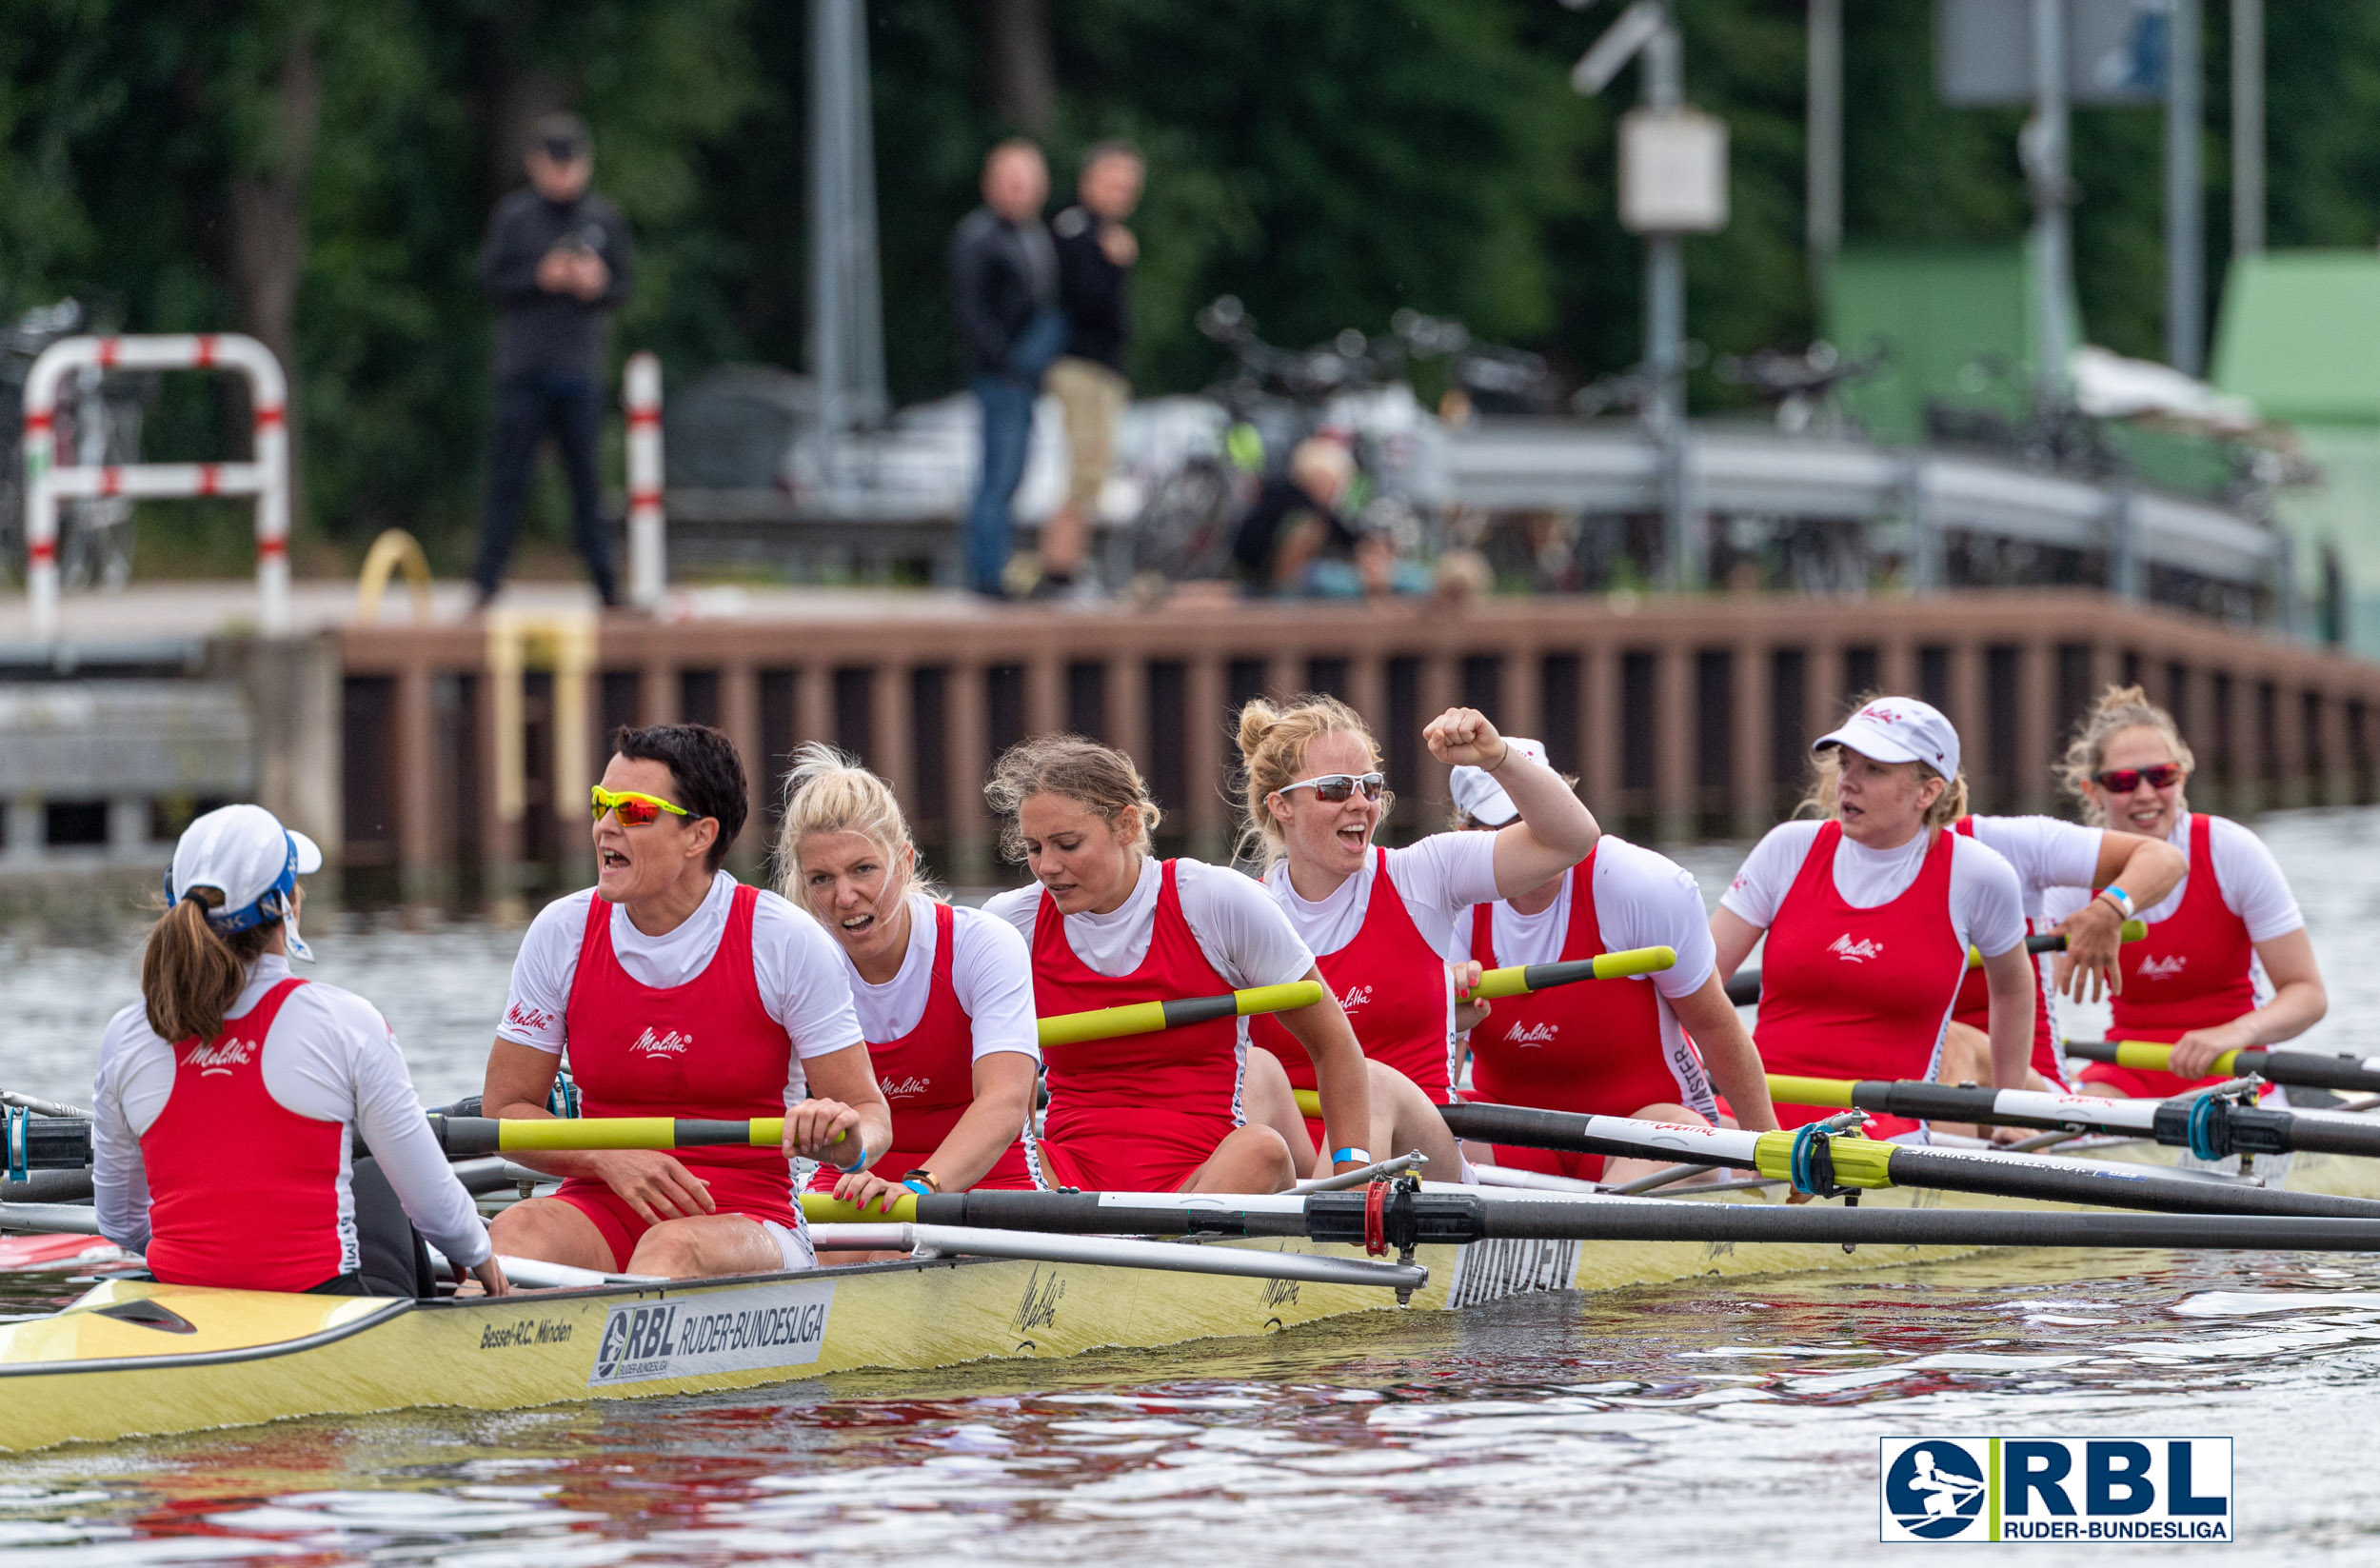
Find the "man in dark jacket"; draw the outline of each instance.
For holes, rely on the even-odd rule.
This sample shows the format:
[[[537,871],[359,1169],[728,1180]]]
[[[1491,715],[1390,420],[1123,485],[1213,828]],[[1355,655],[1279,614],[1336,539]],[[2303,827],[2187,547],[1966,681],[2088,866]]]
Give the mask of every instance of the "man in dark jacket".
[[[506,195],[492,216],[478,263],[482,289],[500,308],[494,371],[496,387],[488,482],[475,577],[483,607],[495,595],[512,551],[519,515],[541,439],[550,430],[557,441],[571,495],[574,534],[605,605],[619,603],[608,544],[599,514],[596,465],[609,313],[626,300],[632,286],[634,256],[628,229],[615,206],[590,191],[592,140],[576,115],[553,114],[538,121],[526,160],[531,188]]]
[[[1140,198],[1145,166],[1137,149],[1126,141],[1104,141],[1087,149],[1079,180],[1079,202],[1061,211],[1052,225],[1059,262],[1061,302],[1069,326],[1068,350],[1048,371],[1049,389],[1062,407],[1071,462],[1066,500],[1042,528],[1040,549],[1042,591],[1056,597],[1068,591],[1087,554],[1088,531],[1111,466],[1114,438],[1131,396],[1125,359],[1129,338],[1128,284],[1138,254],[1137,239],[1126,224]]]
[[[962,220],[953,238],[951,267],[955,310],[966,372],[982,410],[982,454],[979,486],[965,522],[965,552],[970,586],[981,594],[1002,599],[1012,527],[1011,505],[1026,466],[1033,408],[1045,370],[1065,346],[1065,318],[1059,308],[1058,265],[1050,236],[1040,218],[1049,189],[1046,162],[1034,143],[1014,139],[997,146],[986,158],[982,182],[983,204]]]

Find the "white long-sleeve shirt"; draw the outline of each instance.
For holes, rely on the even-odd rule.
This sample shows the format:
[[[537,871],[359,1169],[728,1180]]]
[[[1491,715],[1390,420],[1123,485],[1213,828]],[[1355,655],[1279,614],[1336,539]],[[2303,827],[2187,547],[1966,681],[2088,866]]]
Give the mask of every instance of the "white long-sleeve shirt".
[[[474,1267],[491,1255],[486,1225],[431,1133],[393,1032],[369,1002],[333,985],[311,982],[287,997],[262,1051],[262,1083],[274,1102],[297,1116],[347,1125],[377,1159],[407,1213],[429,1243],[453,1261]],[[174,1048],[149,1026],[143,1004],[135,1002],[111,1018],[102,1040],[93,1102],[93,1184],[100,1231],[127,1250],[143,1251],[149,1242],[149,1192],[139,1140],[163,1112],[175,1084]],[[245,1015],[291,972],[284,956],[260,956],[228,1016]],[[337,1186],[343,1273],[359,1266],[347,1139]]]

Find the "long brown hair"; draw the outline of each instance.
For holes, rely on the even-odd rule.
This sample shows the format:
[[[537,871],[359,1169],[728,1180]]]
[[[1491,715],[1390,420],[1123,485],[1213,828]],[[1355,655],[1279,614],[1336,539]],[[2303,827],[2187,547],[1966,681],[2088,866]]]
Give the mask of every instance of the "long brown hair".
[[[246,984],[248,971],[281,927],[275,921],[228,936],[217,933],[207,920],[208,910],[221,906],[225,896],[214,887],[193,887],[163,915],[149,934],[143,956],[141,982],[147,1019],[151,1029],[165,1041],[211,1040],[222,1033],[226,1016]]]

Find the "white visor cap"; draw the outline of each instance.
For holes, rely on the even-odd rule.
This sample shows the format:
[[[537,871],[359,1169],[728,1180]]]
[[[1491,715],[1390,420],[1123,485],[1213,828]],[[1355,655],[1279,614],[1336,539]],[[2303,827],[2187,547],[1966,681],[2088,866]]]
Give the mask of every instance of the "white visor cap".
[[[258,805],[242,804],[226,806],[200,816],[185,830],[177,844],[168,883],[169,898],[178,901],[195,886],[214,887],[224,893],[223,914],[228,916],[254,906],[288,876],[319,872],[324,861],[318,845],[307,835],[286,828],[272,813]]]
[[[1474,822],[1488,827],[1501,827],[1517,819],[1519,812],[1494,774],[1480,767],[1460,764],[1450,771],[1450,789],[1455,805]],[[1550,766],[1544,745],[1537,740],[1515,737],[1505,738],[1513,753]]]
[[[1888,764],[1924,762],[1948,780],[1955,780],[1961,765],[1961,745],[1954,727],[1939,710],[1917,699],[1893,696],[1873,699],[1836,728],[1813,743],[1814,753],[1832,745],[1841,745],[1876,762]]]

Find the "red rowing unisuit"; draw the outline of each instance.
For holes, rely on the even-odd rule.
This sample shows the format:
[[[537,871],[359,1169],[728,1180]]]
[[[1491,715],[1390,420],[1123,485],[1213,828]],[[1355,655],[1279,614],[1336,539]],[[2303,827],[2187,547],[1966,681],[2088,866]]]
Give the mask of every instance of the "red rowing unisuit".
[[[1940,1042],[1964,972],[1967,953],[1949,912],[1954,838],[1934,829],[1919,873],[1901,896],[1874,908],[1856,908],[1842,899],[1832,873],[1842,826],[1832,820],[1821,825],[1766,935],[1755,1043],[1770,1073],[1857,1080],[1930,1079],[1935,1069]],[[1790,1128],[1837,1113],[1831,1108],[1778,1103],[1778,1124]],[[1869,1119],[1872,1136],[1888,1137],[1916,1128],[1915,1121],[1881,1116]]]
[[[1615,979],[1583,982],[1543,992],[1495,1001],[1489,1017],[1470,1033],[1476,1099],[1578,1113],[1628,1117],[1652,1104],[1681,1102],[1687,1097],[1668,1061],[1657,991],[1648,980]],[[1570,871],[1570,909],[1559,962],[1591,959],[1610,950],[1602,939],[1593,887],[1595,851]],[[1498,1145],[1494,1160],[1504,1166],[1587,1181],[1601,1179],[1603,1156]],[[1494,948],[1493,904],[1473,905],[1472,956],[1489,970],[1501,966]]]
[[[895,1041],[866,1042],[871,1063],[891,1110],[895,1146],[870,1164],[870,1171],[897,1182],[909,1170],[923,1167],[973,1103],[973,1021],[962,1005],[952,981],[956,916],[951,905],[936,903],[936,943],[926,1003],[915,1027]],[[1041,1186],[1029,1120],[1022,1136],[1003,1152],[988,1173],[972,1184],[977,1188],[1027,1189]],[[845,1172],[823,1163],[812,1180],[812,1190],[830,1192]]]
[[[2193,812],[2190,826],[2189,870],[2180,905],[2169,918],[2149,925],[2145,939],[2120,948],[2123,990],[2112,1000],[2110,1039],[2172,1042],[2192,1030],[2226,1023],[2254,1009],[2254,946],[2244,920],[2227,908],[2211,844],[2211,817]],[[2091,1062],[2080,1074],[2084,1082],[2118,1087],[2132,1098],[2164,1098],[2222,1080],[2220,1075],[2188,1080],[2168,1072]]]
[[[1227,1018],[1136,1036],[1043,1047],[1050,1100],[1039,1150],[1046,1171],[1057,1183],[1095,1191],[1175,1191],[1189,1180],[1240,1121],[1240,1095],[1244,1063],[1238,1019]],[[1103,976],[1081,962],[1065,935],[1062,916],[1045,893],[1039,903],[1032,943],[1036,1008],[1042,1017],[1138,1002],[1216,995],[1234,989],[1202,953],[1180,907],[1174,860],[1163,861],[1149,945],[1140,965],[1123,977]]]
[[[701,974],[682,986],[647,987],[627,974],[615,956],[610,934],[611,904],[593,895],[565,1010],[566,1047],[584,1115],[738,1120],[783,1116],[793,1046],[785,1029],[765,1012],[755,977],[752,934],[758,889],[739,884],[717,949]],[[674,1158],[708,1186],[718,1213],[740,1214],[800,1230],[788,1162],[780,1149],[729,1146],[677,1150]],[[570,1178],[554,1196],[585,1212],[604,1234],[623,1270],[648,1223],[599,1179]]]
[[[347,1248],[340,1232],[339,1183],[346,1165],[347,1123],[303,1117],[275,1102],[264,1082],[263,1057],[266,1043],[286,1000],[305,982],[292,978],[278,982],[246,1014],[226,1021],[222,1034],[208,1042],[190,1038],[174,1044],[175,1080],[163,1110],[139,1140],[149,1190],[151,1238],[145,1256],[157,1280],[170,1283],[297,1292],[322,1285],[344,1272]]]
[[[1453,1074],[1450,980],[1443,957],[1423,939],[1389,872],[1387,849],[1375,847],[1375,871],[1363,921],[1355,937],[1334,952],[1316,955],[1321,979],[1336,995],[1366,1057],[1401,1072],[1437,1104],[1448,1101]],[[1319,1087],[1311,1059],[1294,1036],[1273,1017],[1260,1015],[1251,1021],[1251,1040],[1279,1060],[1294,1088],[1312,1091]],[[1306,1117],[1309,1137],[1319,1147],[1327,1135],[1321,1118]]]
[[[2053,1018],[2053,994],[2040,960],[2028,956],[2035,974],[2039,995],[2036,1001],[2031,1065],[2058,1092],[2068,1089],[2060,1067]],[[1989,1033],[1989,987],[1985,973],[1979,965],[1965,971],[1953,1015],[1953,1021]],[[1976,836],[1975,819],[1971,815],[1953,823],[1953,830],[1970,838]],[[2025,923],[2028,937],[2036,930],[2030,916]]]

